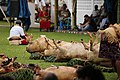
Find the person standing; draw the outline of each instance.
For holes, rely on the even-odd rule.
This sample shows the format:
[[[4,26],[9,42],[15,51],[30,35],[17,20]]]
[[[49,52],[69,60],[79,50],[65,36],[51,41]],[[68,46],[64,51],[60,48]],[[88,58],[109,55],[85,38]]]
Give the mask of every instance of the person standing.
[[[99,53],[99,57],[102,58],[106,58],[110,59],[116,72],[117,72],[118,78],[117,80],[120,80],[120,30],[119,29],[120,25],[114,24],[115,25],[111,25],[106,29],[101,31],[100,29],[98,32],[101,33],[100,48]]]
[[[40,32],[42,28],[43,29],[45,30],[43,31],[48,31],[48,30],[50,27],[50,17],[47,7],[46,6],[42,8],[44,9],[41,11],[40,10],[39,16],[40,20],[39,24],[40,22]]]
[[[22,21],[22,25],[26,32],[27,32],[30,27],[31,23],[30,17],[31,15],[30,10],[29,12],[28,1],[26,0],[20,0],[20,10],[18,19]]]

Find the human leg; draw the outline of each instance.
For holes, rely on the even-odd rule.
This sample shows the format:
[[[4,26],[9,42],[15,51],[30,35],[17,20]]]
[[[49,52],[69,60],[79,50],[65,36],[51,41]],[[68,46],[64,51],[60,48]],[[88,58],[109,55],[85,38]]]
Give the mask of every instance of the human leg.
[[[118,79],[116,80],[120,80],[120,60],[116,60],[115,64],[116,66],[116,70],[118,77]]]
[[[27,32],[31,24],[31,22],[30,18],[31,17],[25,19],[25,31]]]
[[[83,29],[82,27],[82,31],[89,31],[90,29],[90,25],[86,25]]]
[[[59,21],[59,27],[60,25],[59,30],[61,30],[63,29],[63,25],[62,21]]]
[[[86,25],[83,29],[82,27],[82,31],[93,31],[94,30],[93,27],[94,26],[92,26],[88,24],[89,25]]]
[[[118,76],[117,80],[120,80],[120,60],[112,60],[112,64]]]

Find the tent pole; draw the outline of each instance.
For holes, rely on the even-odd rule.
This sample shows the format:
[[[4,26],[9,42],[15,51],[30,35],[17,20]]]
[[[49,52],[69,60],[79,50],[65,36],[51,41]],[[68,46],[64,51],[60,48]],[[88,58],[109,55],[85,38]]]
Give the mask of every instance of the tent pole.
[[[8,23],[10,23],[5,14],[1,6],[0,5],[0,10],[1,10],[4,16]]]

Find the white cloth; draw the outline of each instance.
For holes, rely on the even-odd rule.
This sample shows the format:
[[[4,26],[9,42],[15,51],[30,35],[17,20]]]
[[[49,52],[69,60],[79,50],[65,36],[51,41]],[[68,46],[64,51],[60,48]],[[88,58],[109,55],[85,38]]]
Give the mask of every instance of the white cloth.
[[[38,5],[38,9],[39,7],[42,11],[42,6],[46,6],[46,4],[44,0],[38,1],[40,0],[35,0],[35,5]]]
[[[9,39],[10,38],[14,36],[16,36],[20,37],[20,35],[23,36],[25,35],[24,32],[23,28],[17,25],[15,25],[15,26],[11,28],[10,33]]]
[[[99,14],[99,10],[93,10],[92,12],[92,16],[98,16]]]

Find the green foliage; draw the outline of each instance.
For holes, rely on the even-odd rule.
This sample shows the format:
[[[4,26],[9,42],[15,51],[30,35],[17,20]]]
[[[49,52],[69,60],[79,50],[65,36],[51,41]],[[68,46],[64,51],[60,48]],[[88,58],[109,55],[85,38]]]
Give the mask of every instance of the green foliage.
[[[115,71],[112,67],[108,68],[110,67],[106,67],[98,65],[91,61],[87,61],[81,60],[77,58],[73,59],[71,59],[71,60],[67,62],[67,66],[81,65],[83,66],[87,65],[91,65],[98,69],[99,69],[104,72],[110,72],[108,73],[112,72],[116,72]]]
[[[29,59],[34,60],[42,60],[43,59],[43,55],[35,53],[31,53],[31,57],[30,55]]]
[[[56,61],[56,57],[52,56],[45,56],[44,59],[46,62],[55,62]]]
[[[33,76],[34,74],[32,70],[28,69],[20,69],[14,72],[10,72],[2,75],[3,76],[9,76],[13,78],[15,80],[33,80]]]
[[[4,25],[8,26],[10,24],[6,22],[6,20],[3,21],[0,21],[0,25]]]

